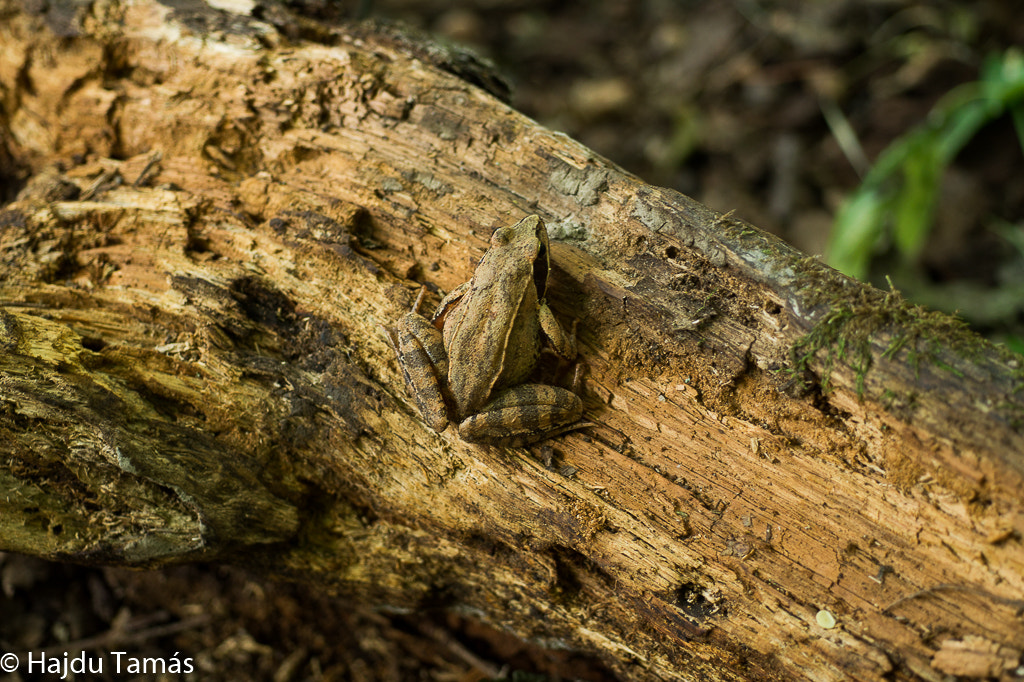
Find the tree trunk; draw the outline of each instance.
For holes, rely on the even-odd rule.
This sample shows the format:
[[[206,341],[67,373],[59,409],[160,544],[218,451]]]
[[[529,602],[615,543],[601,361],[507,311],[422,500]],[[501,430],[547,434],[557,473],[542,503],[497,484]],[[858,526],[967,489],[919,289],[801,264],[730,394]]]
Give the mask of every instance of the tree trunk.
[[[462,609],[527,638],[596,652],[630,680],[943,680],[949,675],[1010,678],[1022,673],[1024,413],[1021,360],[976,337],[956,321],[848,279],[730,215],[717,214],[681,194],[647,185],[572,140],[542,128],[473,83],[500,89],[485,67],[379,27],[327,28],[264,5],[260,19],[209,9],[172,9],[151,0],[50,5],[46,15],[0,0],[0,166],[5,184],[25,186],[0,214],[0,549],[70,561],[147,567],[202,559],[255,564],[272,574],[326,585],[369,602]],[[386,333],[427,285],[430,304],[471,276],[492,231],[533,212],[547,220],[553,241],[549,301],[563,323],[578,319],[585,417],[596,425],[525,448],[478,446],[426,428],[406,390]]]

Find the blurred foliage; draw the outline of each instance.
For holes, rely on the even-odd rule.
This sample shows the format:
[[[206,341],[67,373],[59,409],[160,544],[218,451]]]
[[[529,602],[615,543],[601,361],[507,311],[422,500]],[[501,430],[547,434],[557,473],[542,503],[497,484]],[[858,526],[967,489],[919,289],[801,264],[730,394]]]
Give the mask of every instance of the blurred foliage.
[[[984,125],[1006,114],[1011,117],[1024,150],[1024,53],[1016,47],[985,59],[979,80],[959,85],[940,100],[923,123],[892,143],[880,156],[859,187],[842,205],[835,220],[827,255],[827,262],[844,273],[860,279],[867,279],[871,261],[880,246],[890,240],[905,264],[913,261],[928,238],[933,222],[940,184],[944,171],[961,150]],[[1019,227],[1006,230],[1021,232]]]

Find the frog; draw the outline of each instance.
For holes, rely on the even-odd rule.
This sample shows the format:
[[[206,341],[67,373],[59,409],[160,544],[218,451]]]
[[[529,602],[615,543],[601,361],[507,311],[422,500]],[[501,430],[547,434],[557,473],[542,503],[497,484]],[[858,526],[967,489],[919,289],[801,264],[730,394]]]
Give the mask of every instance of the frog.
[[[429,320],[418,312],[426,290],[422,288],[411,310],[398,321],[397,329],[389,332],[408,388],[426,424],[436,432],[442,432],[453,423],[462,439],[471,443],[518,446],[527,445],[582,426],[583,402],[569,389],[541,383],[526,383],[545,348],[567,361],[576,359],[575,325],[570,334],[562,328],[546,302],[550,253],[547,229],[540,217],[534,214],[494,231],[488,247],[470,279],[445,296]]]

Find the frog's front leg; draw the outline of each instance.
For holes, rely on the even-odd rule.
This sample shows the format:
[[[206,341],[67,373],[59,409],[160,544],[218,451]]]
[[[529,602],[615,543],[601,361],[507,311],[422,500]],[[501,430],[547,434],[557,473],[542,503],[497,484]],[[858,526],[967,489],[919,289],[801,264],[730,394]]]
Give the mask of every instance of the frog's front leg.
[[[443,344],[442,333],[425,318],[415,312],[415,307],[413,312],[406,314],[399,323],[397,331],[397,356],[408,388],[416,402],[422,417],[433,430],[439,432],[445,429],[449,421],[442,387],[447,380],[448,357]]]
[[[432,317],[431,322],[436,326],[441,327],[444,323],[448,313],[457,307],[464,297],[471,289],[472,285],[472,281],[467,281],[455,288],[446,295],[439,305]]]
[[[568,360],[574,360],[577,354],[577,349],[575,335],[575,323],[571,332],[567,333],[561,326],[546,303],[542,300],[539,305],[538,316],[541,328],[551,349],[558,355]]]
[[[569,390],[543,384],[523,384],[501,392],[477,413],[469,416],[459,424],[459,434],[465,441],[517,446],[525,445],[575,428],[574,424],[581,419],[583,408],[580,398]]]

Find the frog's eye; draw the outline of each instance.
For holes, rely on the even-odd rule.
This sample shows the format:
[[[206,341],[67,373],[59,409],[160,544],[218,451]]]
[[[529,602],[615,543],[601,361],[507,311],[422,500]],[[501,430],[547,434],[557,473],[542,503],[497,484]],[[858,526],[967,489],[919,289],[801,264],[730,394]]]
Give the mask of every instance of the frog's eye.
[[[496,230],[492,235],[491,240],[491,244],[495,246],[500,246],[508,244],[512,241],[513,231],[511,227],[504,227]]]

